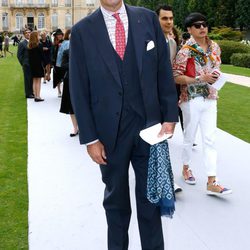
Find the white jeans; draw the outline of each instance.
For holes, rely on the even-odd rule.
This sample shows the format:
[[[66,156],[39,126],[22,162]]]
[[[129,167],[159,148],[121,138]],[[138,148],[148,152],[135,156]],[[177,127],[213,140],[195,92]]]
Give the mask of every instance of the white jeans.
[[[201,136],[202,134],[203,158],[204,162],[207,176],[216,176],[217,153],[214,146],[215,142],[215,136],[217,120],[217,100],[204,99],[203,97],[197,97],[187,102],[182,103],[180,106],[183,113],[184,129],[184,137],[182,157],[183,163],[185,165],[190,165],[192,152],[192,146],[194,142],[198,126],[200,126]]]

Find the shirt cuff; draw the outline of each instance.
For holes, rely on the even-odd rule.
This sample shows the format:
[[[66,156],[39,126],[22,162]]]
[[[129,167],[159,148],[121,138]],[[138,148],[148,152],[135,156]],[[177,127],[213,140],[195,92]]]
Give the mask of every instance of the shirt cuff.
[[[91,145],[99,141],[97,138],[96,140],[89,142],[85,144],[86,146]]]

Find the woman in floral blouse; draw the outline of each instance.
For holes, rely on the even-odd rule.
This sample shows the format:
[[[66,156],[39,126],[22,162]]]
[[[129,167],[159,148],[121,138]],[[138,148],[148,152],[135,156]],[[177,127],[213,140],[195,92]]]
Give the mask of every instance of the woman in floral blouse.
[[[217,90],[213,88],[213,83],[218,79],[221,61],[220,58],[220,49],[217,43],[210,40],[207,36],[208,30],[206,17],[199,13],[191,13],[185,20],[185,25],[191,37],[179,51],[174,62],[173,71],[176,83],[181,85],[181,92],[179,102],[183,113],[184,127],[184,143],[182,156],[183,166],[183,177],[186,183],[191,184],[195,184],[196,180],[190,167],[192,151],[192,147],[198,127],[199,125],[202,136],[203,145],[204,161],[208,178],[207,187],[207,194],[216,195],[222,195],[231,193],[231,190],[223,187],[216,182],[217,157],[217,153],[215,149],[215,137],[217,118]]]

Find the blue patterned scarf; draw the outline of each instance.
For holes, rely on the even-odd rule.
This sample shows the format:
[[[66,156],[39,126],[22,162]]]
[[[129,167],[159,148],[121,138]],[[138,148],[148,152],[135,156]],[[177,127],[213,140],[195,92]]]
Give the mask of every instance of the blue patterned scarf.
[[[162,216],[166,216],[172,218],[175,210],[175,202],[174,185],[174,181],[170,159],[169,154],[168,144],[166,140],[157,144],[150,146],[150,153],[148,167],[147,190],[147,197],[150,202],[160,207],[161,213]]]

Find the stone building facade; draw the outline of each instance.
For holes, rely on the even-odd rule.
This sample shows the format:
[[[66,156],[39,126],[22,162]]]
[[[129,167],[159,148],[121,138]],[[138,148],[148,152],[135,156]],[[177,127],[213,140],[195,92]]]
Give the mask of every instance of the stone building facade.
[[[87,15],[93,12],[99,5],[99,0],[0,0],[0,32],[7,31],[15,33],[20,33],[24,27],[30,27],[34,29],[41,30],[45,29],[49,31],[52,31],[58,28],[62,29],[64,31],[69,28],[75,23]]]

